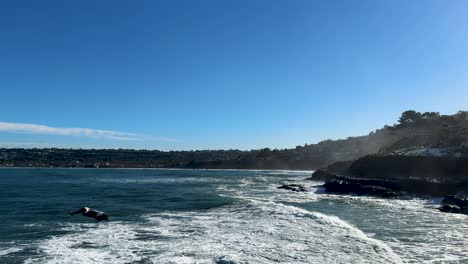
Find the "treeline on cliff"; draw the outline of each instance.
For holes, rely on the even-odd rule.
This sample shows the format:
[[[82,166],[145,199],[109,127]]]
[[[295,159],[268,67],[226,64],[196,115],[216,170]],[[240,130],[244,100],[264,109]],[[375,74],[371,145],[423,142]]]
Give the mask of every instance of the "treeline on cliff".
[[[247,151],[235,150],[166,151],[150,150],[106,149],[0,149],[0,166],[35,167],[121,167],[180,168],[245,169],[299,169],[310,170],[324,167],[336,162],[354,160],[371,154],[388,153],[411,147],[422,147],[459,148],[464,153],[468,144],[468,112],[460,111],[453,115],[441,115],[436,112],[421,113],[410,110],[402,114],[397,124],[373,131],[366,136],[352,137],[340,140],[327,140],[314,144],[308,144],[291,149],[271,149],[267,148]]]

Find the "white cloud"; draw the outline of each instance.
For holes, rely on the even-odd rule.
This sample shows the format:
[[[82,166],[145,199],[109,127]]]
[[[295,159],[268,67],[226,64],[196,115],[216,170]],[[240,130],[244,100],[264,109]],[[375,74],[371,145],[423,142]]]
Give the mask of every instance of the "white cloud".
[[[0,141],[0,148],[70,148],[71,146],[67,144],[56,144],[45,142],[19,142],[11,141],[13,142],[5,141]]]
[[[86,128],[64,128],[52,127],[38,124],[16,123],[0,122],[0,132],[28,133],[37,134],[59,135],[62,136],[83,136],[91,138],[111,139],[113,140],[126,141],[141,140],[137,134],[125,132],[117,131],[105,130]]]

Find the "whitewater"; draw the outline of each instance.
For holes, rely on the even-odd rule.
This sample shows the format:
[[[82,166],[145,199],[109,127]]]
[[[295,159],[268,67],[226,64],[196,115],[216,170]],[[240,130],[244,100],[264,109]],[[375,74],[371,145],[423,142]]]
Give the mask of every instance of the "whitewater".
[[[325,194],[320,186],[321,182],[306,180],[312,173],[307,171],[213,170],[115,169],[0,169],[0,263],[123,263],[215,263],[219,264],[252,263],[467,263],[468,216],[442,213],[436,210],[439,199],[407,197],[403,199],[385,199]],[[108,212],[111,221],[98,223],[82,216],[71,216],[67,213],[83,206],[87,206]],[[298,193],[276,188],[285,183],[303,184],[310,187],[310,192]]]

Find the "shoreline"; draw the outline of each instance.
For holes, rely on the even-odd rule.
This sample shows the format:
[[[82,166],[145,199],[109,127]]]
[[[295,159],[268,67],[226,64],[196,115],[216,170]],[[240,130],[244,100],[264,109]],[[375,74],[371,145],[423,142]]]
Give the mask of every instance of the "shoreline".
[[[325,168],[316,170],[308,180],[321,180],[325,182],[323,186],[326,193],[334,193],[342,195],[363,195],[390,199],[400,197],[405,195],[427,197],[443,197],[439,210],[443,212],[468,214],[468,157],[453,157],[445,156],[441,157],[413,156],[371,155],[349,163],[333,164]]]
[[[5,166],[0,166],[0,170],[3,169],[59,169],[90,170],[110,169],[115,170],[182,170],[205,171],[274,171],[293,172],[313,173],[317,170],[308,170],[278,169],[217,169],[205,168],[207,169],[199,168],[164,168],[142,167],[102,167],[96,168],[74,167],[23,167],[11,166],[13,167]]]

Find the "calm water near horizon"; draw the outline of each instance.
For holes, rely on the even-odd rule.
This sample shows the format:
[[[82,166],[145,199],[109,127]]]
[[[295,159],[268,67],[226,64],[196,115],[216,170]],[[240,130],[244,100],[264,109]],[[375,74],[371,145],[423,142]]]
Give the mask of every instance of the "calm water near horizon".
[[[442,213],[436,210],[437,200],[401,199],[389,200],[374,198],[324,194],[316,182],[304,180],[312,172],[290,171],[194,170],[136,169],[74,169],[0,168],[0,264],[21,263],[216,263],[220,264],[249,263],[468,263],[468,254],[465,250],[468,243],[468,216]],[[97,223],[93,220],[79,215],[72,217],[67,213],[84,206],[107,212],[111,221]],[[297,193],[276,189],[282,183],[300,183],[311,187],[311,193]]]

